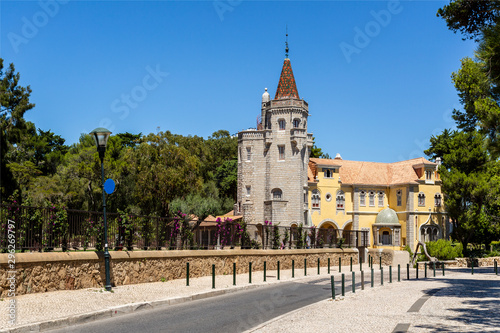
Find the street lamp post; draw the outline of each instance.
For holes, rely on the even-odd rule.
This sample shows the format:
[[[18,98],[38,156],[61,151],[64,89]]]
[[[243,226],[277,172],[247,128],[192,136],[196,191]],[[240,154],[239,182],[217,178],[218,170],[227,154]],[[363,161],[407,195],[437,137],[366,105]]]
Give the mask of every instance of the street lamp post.
[[[110,256],[108,248],[107,226],[106,215],[106,206],[104,184],[104,163],[103,165],[104,158],[107,142],[111,133],[109,130],[100,127],[93,130],[90,134],[92,134],[95,140],[101,163],[102,195],[103,193],[103,209],[104,231],[104,248],[105,270],[105,288],[107,291],[111,291],[110,274]]]

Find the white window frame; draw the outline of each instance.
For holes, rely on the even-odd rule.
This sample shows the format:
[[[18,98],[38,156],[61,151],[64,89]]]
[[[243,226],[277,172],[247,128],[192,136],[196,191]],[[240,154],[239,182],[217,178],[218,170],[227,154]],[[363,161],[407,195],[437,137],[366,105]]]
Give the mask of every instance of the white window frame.
[[[434,195],[435,202],[435,206],[437,207],[441,207],[442,205],[442,195],[440,193],[436,193],[435,197]]]
[[[340,189],[337,193],[336,198],[336,204],[337,210],[344,210],[345,208],[345,193],[341,190]]]
[[[320,209],[321,203],[321,195],[319,191],[320,190],[314,189],[311,193],[311,208],[314,209]]]
[[[374,207],[375,205],[375,193],[374,191],[370,191],[369,194],[369,205],[370,207]]]
[[[424,207],[425,205],[425,194],[422,192],[421,191],[418,195],[418,206],[420,207]]]
[[[384,193],[383,191],[379,191],[378,194],[378,207],[383,207],[384,205]]]
[[[360,191],[360,206],[366,207],[364,206],[366,206],[366,192],[364,191]]]
[[[326,168],[324,169],[323,170],[324,174],[324,178],[332,178],[334,177],[335,169]]]

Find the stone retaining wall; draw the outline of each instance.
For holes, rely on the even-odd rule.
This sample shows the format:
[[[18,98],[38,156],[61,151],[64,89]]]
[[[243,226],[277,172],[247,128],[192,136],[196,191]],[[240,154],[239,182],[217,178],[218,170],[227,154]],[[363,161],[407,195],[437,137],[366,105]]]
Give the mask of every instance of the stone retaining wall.
[[[471,267],[472,259],[474,262],[474,267],[477,267],[494,266],[494,262],[496,259],[497,265],[500,265],[500,257],[489,257],[487,258],[456,258],[457,263],[456,267]]]
[[[212,264],[216,265],[216,274],[232,274],[235,262],[238,274],[248,272],[249,262],[252,262],[252,270],[258,271],[263,269],[263,262],[267,262],[267,269],[275,270],[279,259],[281,269],[291,269],[292,260],[295,260],[295,269],[304,269],[304,258],[309,268],[317,267],[317,261],[319,257],[321,266],[325,267],[329,257],[333,268],[338,262],[341,257],[343,265],[348,265],[353,257],[353,264],[358,264],[358,249],[310,249],[306,250],[257,250],[167,251],[112,251],[110,266],[111,284],[114,286],[185,278],[186,274],[186,262],[190,263],[190,278],[211,275]],[[102,253],[92,252],[62,252],[60,253],[16,253],[15,258],[15,275],[16,295],[61,290],[67,290],[97,287],[103,287],[105,279],[104,260]],[[10,286],[8,260],[8,254],[0,254],[0,297],[6,297]]]
[[[394,250],[388,249],[368,249],[368,253],[373,259],[373,264],[378,266],[380,262],[380,258],[382,258],[382,265],[387,266],[392,265],[394,260]]]

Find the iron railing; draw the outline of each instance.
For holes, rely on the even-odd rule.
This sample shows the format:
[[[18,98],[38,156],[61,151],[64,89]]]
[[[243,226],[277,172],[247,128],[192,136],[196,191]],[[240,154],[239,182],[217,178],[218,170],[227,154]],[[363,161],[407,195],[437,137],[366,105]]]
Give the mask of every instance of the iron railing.
[[[110,249],[123,250],[141,249],[145,250],[178,249],[207,249],[248,248],[279,249],[338,247],[368,247],[368,231],[359,231],[332,229],[287,227],[256,224],[242,224],[231,221],[221,221],[217,224],[206,225],[180,217],[173,218],[111,213],[106,213],[108,228],[108,242]],[[104,244],[103,235],[103,212],[66,209],[62,210],[55,207],[42,207],[16,206],[1,204],[0,209],[0,251],[6,252],[13,243],[16,250],[26,251],[81,250],[101,250]],[[14,243],[8,235],[9,220],[14,230]]]

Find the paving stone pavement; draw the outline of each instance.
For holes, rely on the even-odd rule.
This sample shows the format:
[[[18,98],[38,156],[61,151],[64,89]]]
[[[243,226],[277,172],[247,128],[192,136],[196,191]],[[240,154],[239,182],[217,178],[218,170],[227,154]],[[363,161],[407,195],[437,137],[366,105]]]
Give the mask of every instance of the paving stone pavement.
[[[385,267],[385,285],[372,288],[365,274],[365,290],[358,290],[354,295],[348,289],[345,297],[336,296],[336,300],[323,301],[274,319],[255,328],[251,332],[390,332],[500,332],[500,275],[495,275],[492,268],[476,269],[473,276],[468,269],[448,269],[446,276],[429,277],[425,279],[405,281],[406,276],[402,277],[402,282],[396,282],[395,274],[390,284]],[[0,303],[0,332],[38,332],[101,319],[156,307],[181,303],[286,281],[317,279],[317,269],[309,269],[306,277],[301,270],[296,268],[294,280],[290,270],[280,271],[280,282],[275,271],[267,271],[267,281],[263,282],[263,272],[253,272],[251,285],[247,273],[236,275],[237,286],[233,285],[233,275],[216,276],[216,288],[212,289],[212,276],[190,279],[190,285],[186,287],[186,280],[182,279],[169,281],[113,287],[113,292],[107,292],[100,288],[30,294],[16,297],[16,323],[12,327],[8,321],[7,311],[8,299],[3,299]],[[337,268],[331,270],[338,282],[340,276]],[[324,266],[320,271],[322,277],[327,277],[327,270]],[[412,307],[419,307],[417,312],[407,312]],[[342,267],[342,272],[349,272],[349,266]],[[325,290],[330,283],[325,278]],[[431,289],[434,293],[429,295]]]

